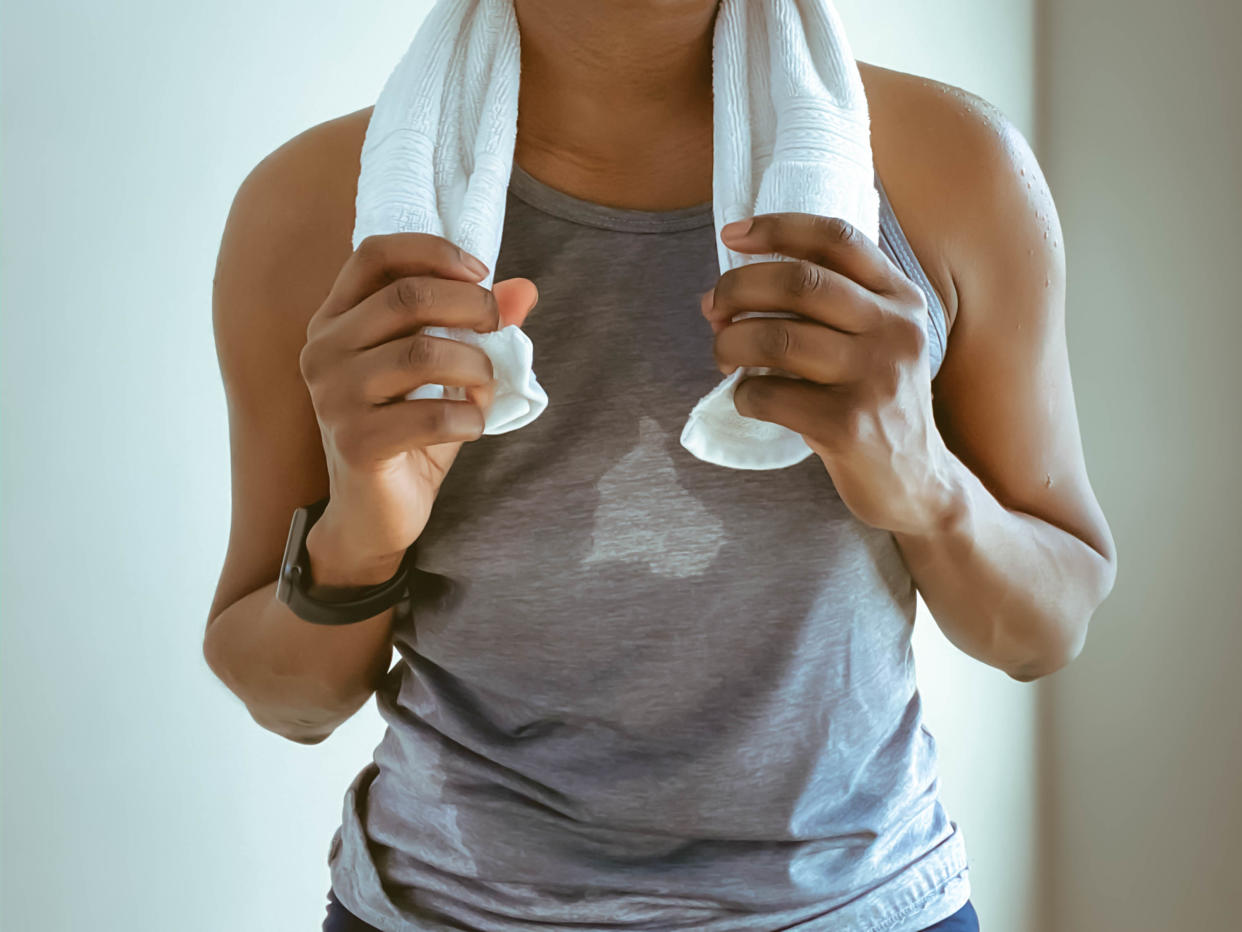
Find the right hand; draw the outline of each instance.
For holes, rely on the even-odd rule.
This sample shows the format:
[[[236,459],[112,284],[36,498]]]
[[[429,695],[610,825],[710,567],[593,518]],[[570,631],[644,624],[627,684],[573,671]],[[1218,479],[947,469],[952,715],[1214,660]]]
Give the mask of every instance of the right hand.
[[[356,568],[374,567],[376,582],[388,577],[427,524],[438,490],[464,442],[482,436],[485,415],[494,400],[496,383],[489,358],[481,348],[420,332],[425,325],[491,331],[513,324],[520,326],[539,297],[530,279],[516,278],[495,283],[491,291],[477,284],[487,273],[477,274],[464,265],[464,253],[445,238],[431,234],[397,233],[367,236],[344,264],[326,300],[310,319],[298,364],[318,418],[330,481],[329,505],[311,530],[334,541],[331,549]],[[467,400],[407,399],[403,396],[422,384],[465,386]]]

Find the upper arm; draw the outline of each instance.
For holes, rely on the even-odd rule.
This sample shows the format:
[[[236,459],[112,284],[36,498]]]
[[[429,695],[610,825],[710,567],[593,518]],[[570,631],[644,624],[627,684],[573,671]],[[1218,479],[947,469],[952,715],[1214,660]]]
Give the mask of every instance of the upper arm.
[[[1066,333],[1066,260],[1058,215],[1046,180],[1026,139],[994,106],[959,89],[956,95],[935,94],[929,105],[943,110],[937,118],[950,127],[941,138],[952,142],[928,151],[953,207],[942,214],[946,258],[957,294],[957,310],[944,360],[933,384],[933,408],[937,426],[948,447],[1006,508],[1033,515],[1070,533],[1098,552],[1114,575],[1116,557],[1112,535],[1088,479],[1072,388]]]
[[[236,193],[225,224],[213,279],[212,313],[215,342],[227,404],[231,469],[231,521],[226,554],[207,622],[237,599],[276,579],[293,509],[328,494],[328,477],[317,419],[298,364],[308,322],[328,293],[339,270],[350,255],[357,159],[353,126],[347,117],[314,126],[265,157],[246,177]]]

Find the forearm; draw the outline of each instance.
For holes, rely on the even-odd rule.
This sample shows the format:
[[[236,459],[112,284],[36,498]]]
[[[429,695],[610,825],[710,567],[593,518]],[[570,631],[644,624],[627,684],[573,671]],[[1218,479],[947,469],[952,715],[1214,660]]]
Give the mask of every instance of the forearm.
[[[945,449],[947,467],[937,512],[943,517],[926,533],[893,533],[921,595],[947,638],[966,653],[1024,682],[1056,671],[1080,652],[1090,618],[1111,587],[1113,575],[1108,560],[1082,540],[1042,519],[1004,507],[961,460]]]

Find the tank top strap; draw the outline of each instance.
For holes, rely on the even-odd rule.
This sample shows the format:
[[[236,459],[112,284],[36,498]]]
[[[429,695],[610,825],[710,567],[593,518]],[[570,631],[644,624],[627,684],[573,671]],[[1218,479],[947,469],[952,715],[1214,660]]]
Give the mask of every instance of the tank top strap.
[[[902,270],[925,294],[928,306],[930,329],[934,335],[932,351],[932,374],[935,375],[943,358],[947,345],[946,312],[942,301],[914,252],[899,222],[885,188],[877,172],[875,176],[875,185],[880,198],[880,219],[881,247],[892,256]]]

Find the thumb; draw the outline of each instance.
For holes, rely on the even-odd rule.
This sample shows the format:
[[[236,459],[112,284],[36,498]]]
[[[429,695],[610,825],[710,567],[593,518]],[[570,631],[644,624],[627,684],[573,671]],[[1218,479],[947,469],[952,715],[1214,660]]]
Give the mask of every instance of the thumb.
[[[492,290],[497,302],[500,314],[500,328],[511,325],[521,326],[538,300],[538,290],[533,281],[525,278],[510,278],[494,284]]]
[[[523,278],[514,278],[494,283],[492,290],[497,302],[501,319],[498,330],[510,325],[521,326],[538,300],[538,289],[531,280]],[[479,406],[485,413],[489,411],[494,401],[496,384],[495,380],[486,385],[467,388],[467,398]]]

